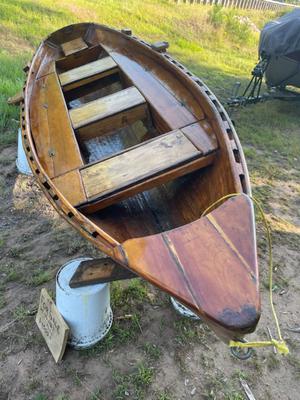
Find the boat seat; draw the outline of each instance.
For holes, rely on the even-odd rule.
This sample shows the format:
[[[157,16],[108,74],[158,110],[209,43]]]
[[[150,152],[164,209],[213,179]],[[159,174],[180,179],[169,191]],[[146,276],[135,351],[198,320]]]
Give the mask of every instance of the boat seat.
[[[87,212],[93,212],[160,184],[162,184],[193,171],[211,164],[215,158],[217,147],[217,143],[214,136],[210,139],[203,140],[203,149],[199,147],[201,140],[194,144],[189,138],[184,129],[178,129],[132,147],[108,158],[90,165],[79,168],[80,176],[86,197],[81,204],[78,204],[79,208]],[[199,124],[194,124],[198,126],[198,130],[199,136],[209,137],[204,130]],[[190,130],[186,131],[190,134]]]
[[[37,154],[42,165],[50,178],[53,178],[83,165],[83,161],[76,137],[70,121],[66,116],[68,111],[65,102],[56,73],[50,73],[38,79],[33,87],[30,114],[31,128]]]
[[[70,110],[69,114],[74,129],[78,130],[78,135],[80,139],[89,139],[93,137],[102,135],[112,130],[112,126],[114,130],[132,123],[138,120],[144,120],[147,116],[147,106],[145,98],[141,94],[135,87],[128,88],[98,99],[87,103],[79,107]]]
[[[64,91],[68,91],[76,88],[104,77],[115,73],[119,70],[114,60],[110,57],[105,57],[81,66],[80,66],[59,74],[59,79]]]
[[[61,47],[64,54],[66,56],[70,55],[86,48],[88,48],[88,46],[84,40],[80,37],[75,39],[61,44]]]

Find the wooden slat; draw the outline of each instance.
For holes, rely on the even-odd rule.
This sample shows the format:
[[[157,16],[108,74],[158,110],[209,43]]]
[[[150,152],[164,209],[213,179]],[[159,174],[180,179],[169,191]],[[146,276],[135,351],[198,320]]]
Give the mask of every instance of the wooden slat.
[[[131,87],[129,88],[93,101],[86,104],[70,111],[70,117],[74,128],[76,129],[113,115],[140,105],[145,103],[145,99],[135,87]]]
[[[64,86],[64,90],[70,90],[75,88],[81,85],[89,83],[95,80],[100,78],[114,73],[118,71],[117,65],[111,57],[106,57],[101,59],[100,59],[81,66],[62,73],[59,76],[60,81],[62,86]]]
[[[151,177],[145,180],[118,191],[110,193],[107,195],[94,199],[90,202],[78,206],[79,209],[87,213],[94,213],[94,212],[109,206],[115,203],[133,196],[138,193],[151,189],[157,186],[162,185],[177,178],[185,175],[189,173],[208,166],[214,162],[216,156],[215,153],[210,153],[209,155],[200,157],[164,172]],[[175,213],[174,208],[171,212]],[[164,192],[163,188],[160,192]]]
[[[142,104],[143,105],[136,106],[128,110],[126,110],[100,120],[90,125],[85,126],[79,129],[78,128],[77,137],[81,140],[87,140],[105,135],[109,133],[112,133],[119,129],[130,125],[139,120],[146,120],[147,116],[147,107],[146,103]]]
[[[30,119],[31,129],[37,152],[40,162],[50,178],[63,174],[66,172],[82,166],[83,163],[77,141],[69,119],[68,112],[57,76],[54,72],[36,81],[33,89],[30,106]]]
[[[21,91],[17,93],[13,96],[8,98],[7,103],[10,105],[18,105],[24,100],[23,91],[22,89]]]
[[[104,49],[99,45],[95,45],[84,49],[71,55],[60,58],[56,61],[56,66],[58,73],[60,73],[72,69],[79,67],[84,64],[95,61],[100,58],[101,54],[104,54]]]
[[[111,192],[116,191],[131,185],[165,170],[186,161],[200,156],[200,152],[196,148],[180,131],[175,131],[150,141],[137,146],[123,153],[83,169],[81,171],[83,182],[88,198],[92,198],[97,195],[106,195]]]
[[[53,182],[58,189],[66,198],[71,204],[75,205],[82,202],[86,201],[86,197],[81,180],[81,176],[78,169],[66,173],[53,179]]]
[[[136,274],[125,268],[121,266],[113,260],[109,258],[103,258],[101,259],[87,260],[81,261],[75,272],[72,277],[69,283],[70,287],[73,288],[80,287],[88,285],[110,282],[118,280],[129,279],[136,277]]]
[[[203,154],[207,154],[217,149],[218,145],[217,139],[215,134],[210,124],[206,120],[202,120],[195,124],[190,125],[181,129],[185,135]]]
[[[61,44],[62,49],[65,55],[66,56],[67,56],[74,53],[84,49],[88,47],[88,46],[81,37],[78,38],[65,43]]]

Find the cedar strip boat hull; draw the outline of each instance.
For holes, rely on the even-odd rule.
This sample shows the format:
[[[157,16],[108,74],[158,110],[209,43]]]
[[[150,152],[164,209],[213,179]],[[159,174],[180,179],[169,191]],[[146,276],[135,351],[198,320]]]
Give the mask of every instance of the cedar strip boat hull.
[[[251,194],[248,172],[239,139],[225,110],[210,90],[196,77],[161,48],[156,52],[154,47],[128,34],[101,25],[82,23],[62,28],[45,39],[35,53],[28,72],[21,109],[22,140],[30,166],[47,198],[59,214],[102,251],[119,263],[176,298],[202,317],[223,340],[237,339],[254,330],[260,316],[260,304],[253,206],[247,195]],[[227,200],[204,217],[200,217],[206,208],[222,197],[231,193],[241,193],[237,197]]]

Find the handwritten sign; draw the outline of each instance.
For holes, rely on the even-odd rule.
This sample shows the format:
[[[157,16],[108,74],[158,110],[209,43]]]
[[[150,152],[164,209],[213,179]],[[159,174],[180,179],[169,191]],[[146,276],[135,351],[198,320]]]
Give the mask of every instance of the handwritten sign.
[[[68,326],[59,312],[55,304],[49,295],[46,289],[44,287],[41,291],[40,300],[39,306],[36,318],[36,322],[51,352],[57,364],[61,360],[65,350],[66,345],[69,332],[69,328]]]

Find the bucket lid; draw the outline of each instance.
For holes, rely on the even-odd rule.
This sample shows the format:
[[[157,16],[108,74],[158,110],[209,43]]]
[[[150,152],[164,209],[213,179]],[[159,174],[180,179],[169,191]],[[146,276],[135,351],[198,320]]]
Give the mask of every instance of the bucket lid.
[[[94,284],[76,288],[72,288],[68,285],[74,273],[79,265],[81,261],[90,260],[92,258],[80,258],[70,261],[62,266],[58,271],[56,277],[56,282],[60,289],[66,293],[69,294],[81,296],[82,295],[90,295],[98,292],[104,289],[108,285],[107,283],[101,284]]]

